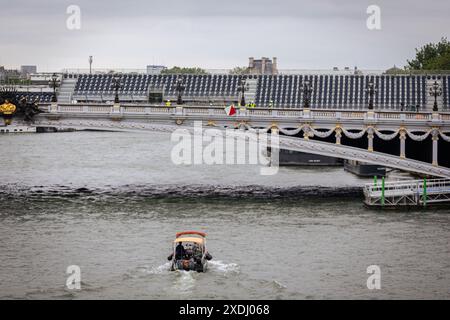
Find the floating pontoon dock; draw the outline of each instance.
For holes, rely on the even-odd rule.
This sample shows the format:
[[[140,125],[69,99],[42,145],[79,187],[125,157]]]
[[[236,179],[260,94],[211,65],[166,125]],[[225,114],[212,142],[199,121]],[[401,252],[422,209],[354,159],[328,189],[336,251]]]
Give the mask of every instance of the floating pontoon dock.
[[[373,183],[366,184],[364,188],[365,204],[371,207],[389,207],[412,206],[427,206],[427,205],[447,203],[450,205],[450,179],[433,179],[413,180],[390,182],[385,182],[384,177],[380,184],[375,178]]]

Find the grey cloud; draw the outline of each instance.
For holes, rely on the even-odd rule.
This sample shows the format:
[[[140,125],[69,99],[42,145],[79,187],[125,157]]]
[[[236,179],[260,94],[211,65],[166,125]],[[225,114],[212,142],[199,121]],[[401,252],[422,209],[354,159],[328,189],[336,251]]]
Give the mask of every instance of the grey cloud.
[[[425,1],[389,0],[324,0],[320,1],[272,0],[223,1],[209,0],[167,0],[163,1],[143,0],[115,1],[62,0],[20,0],[10,1],[0,0],[2,7],[0,23],[0,39],[3,47],[0,63],[14,67],[27,63],[33,63],[53,69],[68,67],[86,67],[87,54],[94,54],[94,65],[105,67],[129,67],[144,68],[146,64],[157,62],[173,65],[196,65],[222,68],[245,64],[248,56],[278,56],[280,67],[291,68],[329,68],[333,66],[356,65],[363,68],[385,68],[394,64],[401,65],[414,54],[414,48],[449,34],[450,24],[448,17],[450,10],[450,0],[435,0],[431,5]],[[365,25],[366,9],[371,3],[381,6],[382,31],[368,31]],[[68,31],[64,25],[67,18],[66,9],[69,4],[79,5],[82,13],[82,30]]]

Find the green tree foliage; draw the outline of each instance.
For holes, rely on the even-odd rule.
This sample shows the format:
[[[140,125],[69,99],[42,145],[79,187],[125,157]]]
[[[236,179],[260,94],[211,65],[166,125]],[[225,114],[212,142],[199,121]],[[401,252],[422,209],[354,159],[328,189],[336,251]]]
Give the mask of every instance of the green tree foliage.
[[[450,42],[446,38],[442,38],[440,42],[436,44],[431,43],[427,44],[419,49],[416,49],[416,58],[408,62],[406,69],[411,70],[450,70]]]
[[[385,71],[385,74],[391,75],[402,74],[408,74],[410,73],[406,70],[399,68],[398,68],[394,65],[395,66]]]
[[[162,70],[161,73],[162,74],[198,74],[203,75],[208,74],[205,70],[200,68],[194,67],[182,67],[174,66],[174,67],[167,69]]]
[[[232,75],[241,75],[248,74],[249,72],[249,68],[247,67],[236,67],[234,68],[230,71],[231,76]]]

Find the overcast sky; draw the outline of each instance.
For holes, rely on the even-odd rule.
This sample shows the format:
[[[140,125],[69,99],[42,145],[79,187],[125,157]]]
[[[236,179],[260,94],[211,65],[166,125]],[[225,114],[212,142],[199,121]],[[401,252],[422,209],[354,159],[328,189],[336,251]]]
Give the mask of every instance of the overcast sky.
[[[38,65],[38,71],[52,71],[67,68],[88,68],[88,55],[94,55],[93,68],[144,68],[149,64],[162,64],[168,66],[199,66],[205,68],[227,68],[248,65],[248,57],[277,56],[279,69],[329,69],[333,67],[357,66],[362,69],[385,69],[393,65],[402,66],[414,56],[415,48],[429,42],[437,42],[441,37],[450,35],[450,0],[425,0],[317,0],[313,1],[291,0],[230,0],[226,1],[206,0],[112,0],[108,1],[78,0],[0,0],[0,64],[10,68],[26,64]],[[369,30],[366,26],[367,15],[366,10],[373,3],[381,8],[381,30]],[[66,13],[68,5],[78,5],[81,10],[81,29],[69,30],[65,24],[70,15]]]

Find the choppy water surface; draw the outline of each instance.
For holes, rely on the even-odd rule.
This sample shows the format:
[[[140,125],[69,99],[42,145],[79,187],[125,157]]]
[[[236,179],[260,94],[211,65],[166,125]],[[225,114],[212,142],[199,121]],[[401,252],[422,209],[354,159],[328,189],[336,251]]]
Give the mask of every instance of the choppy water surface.
[[[449,252],[450,218],[447,210],[374,211],[363,208],[360,187],[365,181],[345,172],[340,168],[311,169],[282,168],[276,176],[260,176],[258,166],[175,166],[170,162],[171,139],[167,134],[109,133],[82,132],[78,133],[11,135],[0,135],[0,147],[3,165],[0,174],[0,298],[62,298],[127,298],[148,299],[223,298],[227,299],[398,298],[450,298],[450,256]],[[207,273],[171,272],[166,259],[175,233],[184,229],[196,229],[208,232],[208,247],[214,258]],[[66,268],[70,265],[80,265],[82,274],[82,289],[74,292],[65,288]],[[366,267],[374,264],[380,266],[382,274],[381,290],[368,291]]]

